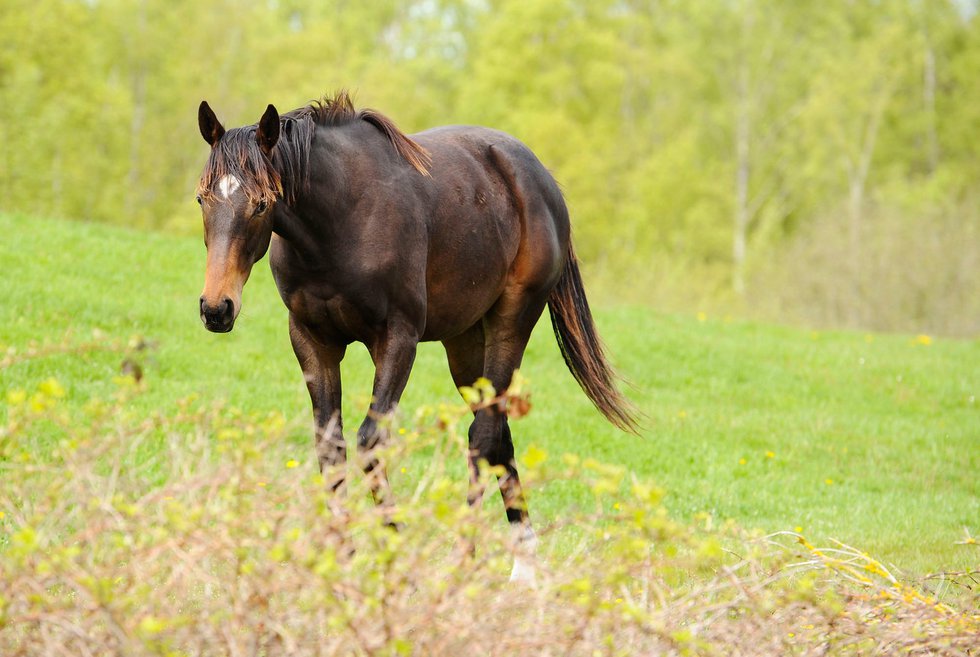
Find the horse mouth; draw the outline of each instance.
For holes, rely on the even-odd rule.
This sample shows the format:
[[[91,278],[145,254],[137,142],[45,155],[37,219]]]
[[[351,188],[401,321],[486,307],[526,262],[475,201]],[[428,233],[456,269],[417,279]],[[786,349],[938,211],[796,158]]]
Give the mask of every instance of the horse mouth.
[[[209,332],[216,333],[229,333],[233,328],[235,323],[234,319],[229,320],[218,318],[213,318],[202,314],[201,319],[204,326]]]
[[[205,327],[209,332],[216,333],[226,333],[230,332],[233,328],[233,324],[225,324],[221,325],[217,324],[212,324],[205,322]]]
[[[235,326],[235,322],[209,322],[208,320],[204,320],[204,328],[205,328],[213,333],[229,333]]]

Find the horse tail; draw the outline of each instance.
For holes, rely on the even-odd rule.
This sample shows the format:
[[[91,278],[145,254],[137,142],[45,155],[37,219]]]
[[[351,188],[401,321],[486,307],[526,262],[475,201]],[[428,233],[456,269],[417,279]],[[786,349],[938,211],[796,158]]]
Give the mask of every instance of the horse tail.
[[[566,263],[556,286],[549,297],[548,305],[554,331],[562,355],[568,368],[583,390],[599,411],[613,424],[622,430],[638,434],[637,410],[621,395],[614,381],[619,378],[607,361],[589,307],[574,250],[569,242]]]

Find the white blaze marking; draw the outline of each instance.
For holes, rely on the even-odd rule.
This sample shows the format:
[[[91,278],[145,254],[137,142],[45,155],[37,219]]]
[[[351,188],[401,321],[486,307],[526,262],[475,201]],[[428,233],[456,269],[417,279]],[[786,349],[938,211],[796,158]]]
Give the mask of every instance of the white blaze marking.
[[[241,184],[239,180],[234,175],[226,175],[220,179],[218,185],[220,191],[225,199],[228,199],[234,192],[240,188]]]

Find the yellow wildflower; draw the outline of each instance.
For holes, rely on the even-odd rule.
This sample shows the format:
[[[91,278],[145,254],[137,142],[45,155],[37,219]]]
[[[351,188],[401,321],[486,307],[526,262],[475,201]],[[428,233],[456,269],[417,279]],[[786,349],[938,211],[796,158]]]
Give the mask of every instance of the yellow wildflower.
[[[65,390],[57,380],[53,378],[49,378],[37,386],[40,392],[48,396],[56,398],[61,398],[65,396]]]
[[[526,450],[523,459],[523,461],[526,466],[530,468],[536,468],[544,462],[547,457],[547,453],[543,450],[533,445]]]

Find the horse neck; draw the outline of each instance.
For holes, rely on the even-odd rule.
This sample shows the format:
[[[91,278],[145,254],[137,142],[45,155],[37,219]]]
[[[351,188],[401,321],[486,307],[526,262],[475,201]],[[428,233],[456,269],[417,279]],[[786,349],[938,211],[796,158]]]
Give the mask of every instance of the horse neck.
[[[308,167],[309,185],[300,186],[292,203],[279,202],[274,220],[274,231],[295,249],[312,257],[322,256],[323,249],[341,245],[351,237],[348,223],[358,202],[365,194],[372,181],[385,180],[398,167],[411,166],[404,162],[378,130],[362,121],[354,121],[349,124],[318,127],[311,144]]]
[[[341,142],[332,132],[339,128],[317,128],[310,150],[307,170],[298,173],[308,179],[308,184],[288,182],[297,186],[293,198],[281,200],[277,205],[273,227],[274,232],[289,243],[291,247],[301,252],[309,252],[310,256],[339,237],[339,224],[348,213],[352,199],[347,182],[348,174],[345,155],[348,149],[338,147]]]

